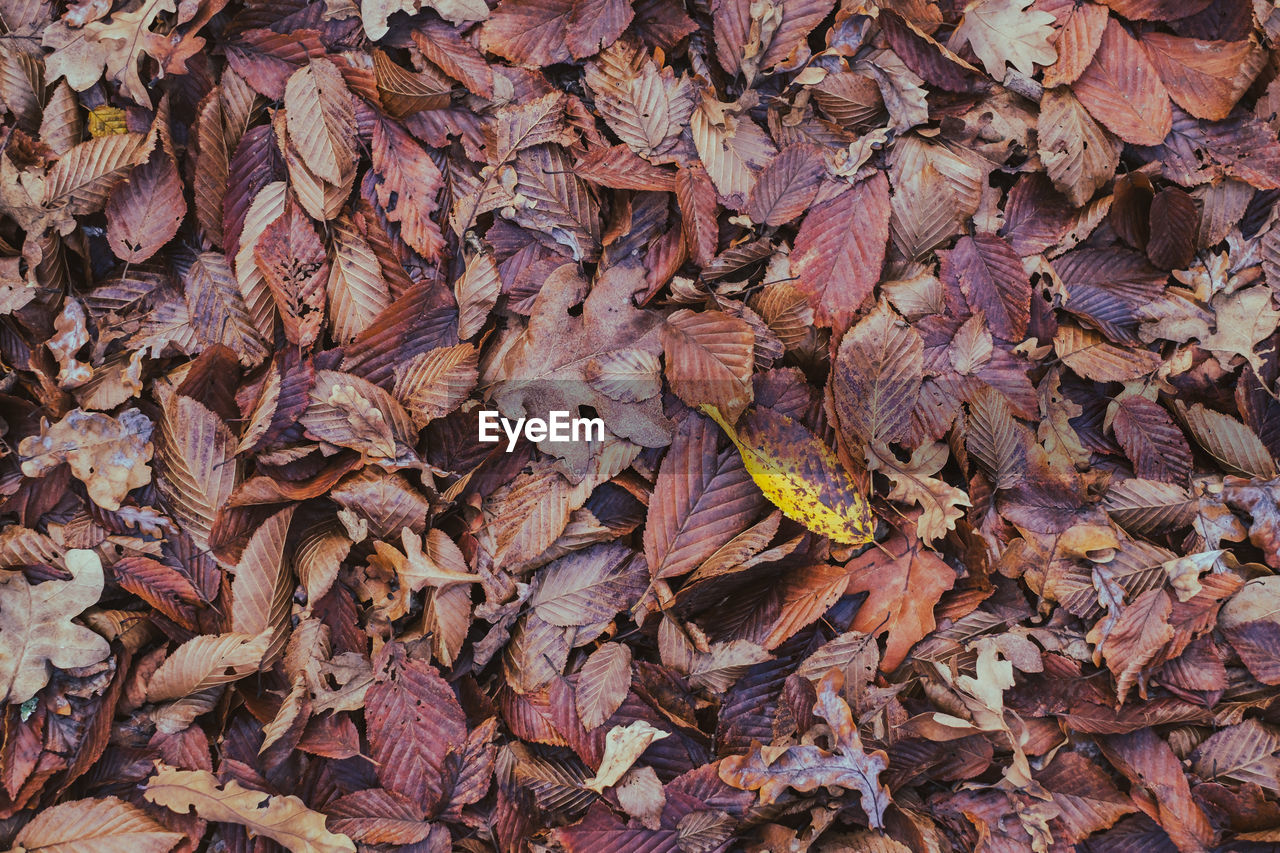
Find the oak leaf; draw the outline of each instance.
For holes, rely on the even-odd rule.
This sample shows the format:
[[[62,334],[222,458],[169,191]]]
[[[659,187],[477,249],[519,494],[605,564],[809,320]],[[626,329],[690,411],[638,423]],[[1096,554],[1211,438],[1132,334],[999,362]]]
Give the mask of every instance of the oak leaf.
[[[843,678],[834,672],[824,678],[818,688],[817,701],[812,711],[827,722],[831,744],[830,750],[814,745],[790,746],[769,757],[758,747],[746,756],[733,755],[722,760],[718,769],[721,779],[733,786],[760,792],[761,803],[772,804],[789,787],[806,793],[822,786],[838,786],[858,791],[862,806],[873,828],[883,828],[884,813],[891,801],[888,789],[879,780],[880,773],[888,768],[888,758],[883,751],[866,752],[849,706],[836,691]]]
[[[26,437],[19,445],[23,473],[30,477],[41,477],[59,464],[68,463],[73,474],[86,485],[90,498],[105,510],[118,510],[127,493],[150,482],[151,472],[148,465],[153,453],[151,438],[154,427],[149,418],[136,409],[127,409],[117,418],[105,414],[75,409],[54,425],[43,424],[40,435]]]
[[[1031,0],[978,0],[967,5],[960,23],[952,35],[952,42],[957,45],[969,44],[994,80],[1003,81],[1006,75],[1006,65],[1012,65],[1023,75],[1033,75],[1035,65],[1050,66],[1057,60],[1057,53],[1052,44],[1054,16],[1037,9],[1028,9]]]
[[[666,446],[671,432],[657,396],[633,402],[610,397],[595,390],[588,380],[589,361],[626,349],[657,354],[662,349],[660,318],[632,307],[630,297],[644,287],[642,271],[636,265],[624,264],[611,267],[600,275],[583,301],[587,286],[573,266],[561,266],[553,272],[539,292],[526,327],[509,330],[500,348],[502,355],[482,377],[500,411],[506,418],[547,417],[551,410],[577,411],[579,406],[591,406],[616,435],[648,447]],[[587,448],[580,444],[544,444],[548,452],[563,457],[577,477],[585,471]],[[569,311],[581,301],[581,314]]]
[[[933,608],[942,594],[954,586],[957,573],[936,554],[926,548],[912,535],[899,534],[884,543],[884,550],[870,549],[846,565],[848,593],[865,592],[869,593],[850,628],[870,634],[887,633],[886,647],[880,668],[889,673],[905,660],[912,646],[935,628]]]
[[[65,553],[64,564],[71,577],[65,580],[47,580],[33,588],[21,573],[5,573],[0,579],[0,680],[4,694],[1,703],[25,703],[49,681],[48,664],[63,669],[89,666],[107,658],[112,653],[106,640],[98,634],[71,621],[79,613],[97,602],[102,593],[104,578],[101,562],[95,551],[71,550]]]

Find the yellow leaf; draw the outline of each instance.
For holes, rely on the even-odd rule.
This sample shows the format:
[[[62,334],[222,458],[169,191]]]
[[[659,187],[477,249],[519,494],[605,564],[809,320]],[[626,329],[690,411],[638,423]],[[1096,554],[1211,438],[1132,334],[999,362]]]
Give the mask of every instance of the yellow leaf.
[[[788,517],[804,525],[810,530],[843,544],[862,545],[872,541],[875,527],[868,503],[830,449],[804,426],[790,418],[766,408],[754,408],[740,417],[738,429],[728,422],[714,406],[702,406],[703,410],[719,424],[739,450],[746,469],[767,498]]]
[[[126,114],[124,110],[120,108],[103,105],[91,109],[89,113],[88,128],[90,135],[95,138],[112,135],[121,135],[127,133]]]

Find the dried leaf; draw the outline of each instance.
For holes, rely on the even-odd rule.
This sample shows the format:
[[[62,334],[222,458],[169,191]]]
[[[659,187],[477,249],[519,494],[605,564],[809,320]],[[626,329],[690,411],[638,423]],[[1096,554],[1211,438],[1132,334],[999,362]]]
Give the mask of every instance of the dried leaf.
[[[206,820],[239,824],[251,834],[273,839],[294,853],[335,853],[355,850],[355,844],[346,836],[330,832],[325,828],[323,815],[309,809],[296,796],[272,796],[245,787],[233,780],[221,785],[213,774],[202,770],[179,770],[164,764],[158,764],[158,771],[147,784],[143,792],[146,800],[184,815],[193,809],[196,815]]]
[[[0,655],[0,681],[4,686],[4,703],[25,703],[49,681],[48,665],[63,669],[91,666],[107,658],[112,653],[105,639],[92,631],[70,621],[81,612],[96,603],[102,593],[104,581],[101,562],[95,551],[71,550],[64,555],[64,564],[71,577],[65,580],[47,580],[33,588],[21,573],[6,573],[0,580]]]
[[[857,545],[872,541],[874,524],[867,501],[830,450],[801,424],[770,409],[757,407],[744,414],[735,425],[730,423],[713,407],[704,408],[728,435],[740,453],[745,468],[765,496],[788,516],[818,534],[829,536],[836,542]]]
[[[117,418],[100,413],[75,409],[54,425],[43,424],[40,435],[27,437],[19,445],[23,473],[30,478],[43,476],[60,464],[68,463],[73,474],[86,485],[90,498],[105,510],[117,510],[129,492],[150,482],[151,474],[148,464],[154,451],[150,438],[154,428],[152,422],[137,409],[128,409]]]

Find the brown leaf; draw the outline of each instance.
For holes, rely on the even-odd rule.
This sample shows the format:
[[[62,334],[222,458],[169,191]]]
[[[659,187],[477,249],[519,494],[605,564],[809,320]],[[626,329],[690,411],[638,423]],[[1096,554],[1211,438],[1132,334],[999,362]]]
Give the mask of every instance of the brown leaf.
[[[377,680],[369,690],[365,707],[373,758],[377,763],[378,777],[387,789],[407,797],[429,814],[441,802],[446,757],[451,748],[462,745],[466,736],[465,719],[452,690],[431,665],[405,656],[404,647],[394,644],[387,647]]]
[[[282,215],[266,227],[253,249],[254,262],[269,288],[283,319],[289,341],[299,346],[308,346],[316,340],[324,320],[325,290],[329,269],[324,247],[310,221],[297,204],[291,201],[286,206]]]
[[[1046,89],[1073,83],[1089,64],[1097,50],[1109,16],[1105,6],[1090,4],[1078,5],[1073,2],[1055,5],[1050,11],[1059,20],[1055,47],[1058,59],[1054,64],[1045,69],[1043,81]]]
[[[101,561],[94,551],[72,550],[65,553],[64,562],[72,577],[65,580],[47,580],[33,588],[21,573],[6,572],[0,579],[0,653],[0,682],[4,690],[3,702],[17,704],[26,702],[48,683],[50,664],[61,669],[90,666],[107,658],[111,652],[105,639],[87,628],[70,622],[80,612],[98,602],[104,583]]]
[[[808,209],[818,192],[820,182],[827,172],[821,149],[812,144],[802,143],[785,149],[766,166],[759,176],[749,196],[747,210],[753,221],[773,226],[783,225],[793,220]]]
[[[694,312],[682,309],[669,316],[662,330],[662,342],[666,363],[666,376],[673,392],[691,407],[713,405],[734,421],[752,400],[751,375],[754,364],[754,335],[746,322],[730,315],[715,311]]]
[[[771,804],[789,787],[804,792],[826,785],[836,785],[857,790],[872,828],[882,828],[884,811],[890,803],[888,789],[879,783],[879,774],[889,766],[884,752],[866,753],[848,705],[834,690],[839,679],[824,678],[818,690],[818,699],[813,711],[828,723],[833,749],[829,751],[813,745],[791,746],[767,759],[759,747],[747,756],[731,756],[720,762],[719,775],[728,784],[750,790],[759,790],[762,804]]]
[[[913,537],[898,535],[884,544],[887,552],[872,548],[846,565],[849,576],[846,592],[850,593],[865,592],[870,594],[861,607],[850,629],[870,634],[888,633],[885,653],[881,662],[881,670],[890,672],[906,659],[911,647],[935,627],[933,609],[940,596],[955,584],[955,572],[934,553],[926,549]]]
[[[887,241],[890,209],[888,183],[882,175],[878,174],[835,197],[811,208],[800,228],[792,254],[792,263],[797,279],[797,285],[808,297],[818,323],[844,329],[879,279]]]
[[[115,797],[84,799],[62,803],[42,811],[23,827],[14,840],[17,848],[28,851],[60,851],[64,853],[96,853],[100,851],[129,850],[138,853],[168,853],[183,837],[181,833],[168,831],[139,808]]]
[[[627,646],[607,642],[589,656],[581,669],[575,692],[577,712],[584,727],[589,731],[602,726],[620,706],[630,688],[632,678],[631,665],[631,653]]]
[[[1018,342],[1026,335],[1026,322],[1030,314],[1031,286],[1020,260],[1006,241],[994,235],[979,235],[975,237],[962,237],[951,251],[942,252],[941,278],[958,287],[964,295],[971,310],[983,312],[993,332],[1006,340]]]
[[[759,514],[764,502],[733,448],[720,446],[718,432],[709,421],[692,413],[682,423],[675,435],[659,470],[644,532],[644,548],[651,575],[655,580],[682,575],[694,569],[740,532]]]
[[[115,188],[107,202],[105,211],[108,223],[108,241],[117,257],[127,262],[135,263],[147,260],[176,234],[186,214],[186,203],[183,197],[182,186],[173,158],[165,154],[157,154],[145,163],[133,169],[129,177]]]
[[[923,371],[923,344],[918,334],[882,301],[875,311],[863,319],[845,335],[840,345],[832,373],[831,384],[835,411],[843,428],[850,431],[867,445],[892,442],[903,438],[909,426],[911,412],[917,403]]]
[[[1160,145],[1171,131],[1172,115],[1168,92],[1140,44],[1113,18],[1108,21],[1098,50],[1090,64],[1072,85],[1073,92],[1094,117],[1123,140],[1138,145]]]
[[[290,141],[298,150],[310,171],[329,183],[340,185],[344,183],[344,174],[354,168],[356,155],[353,130],[355,122],[354,108],[350,93],[337,66],[326,58],[311,58],[306,64],[291,75],[285,87],[284,96]]]
[[[1234,42],[1208,41],[1153,32],[1143,35],[1141,42],[1174,101],[1185,110],[1199,119],[1224,120],[1261,69],[1265,57],[1257,44],[1251,40]]]
[[[1150,814],[1157,816],[1162,827],[1176,846],[1186,849],[1203,849],[1212,842],[1214,834],[1202,809],[1191,797],[1189,786],[1180,763],[1168,745],[1149,727],[1130,734],[1109,736],[1099,740],[1104,755],[1134,785],[1134,795]]]

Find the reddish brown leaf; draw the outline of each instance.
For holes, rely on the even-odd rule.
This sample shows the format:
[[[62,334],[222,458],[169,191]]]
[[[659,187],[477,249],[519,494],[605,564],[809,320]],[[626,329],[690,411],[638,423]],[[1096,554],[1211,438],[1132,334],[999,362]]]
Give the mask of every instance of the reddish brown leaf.
[[[925,549],[920,542],[909,536],[899,535],[884,543],[888,553],[872,548],[848,564],[847,593],[869,593],[850,628],[872,634],[888,633],[885,653],[879,667],[889,673],[905,660],[912,646],[934,628],[933,608],[942,594],[955,585],[956,573],[933,552]]]
[[[1005,240],[993,235],[979,235],[975,237],[962,237],[952,250],[940,253],[942,258],[941,276],[944,280],[957,286],[964,295],[971,310],[983,312],[992,331],[1004,339],[1016,342],[1025,337],[1030,310],[1031,286],[1020,260]]]
[[[255,246],[254,261],[269,287],[285,324],[286,332],[291,342],[301,346],[310,345],[317,337],[324,321],[325,289],[329,271],[324,247],[311,222],[296,203],[290,201],[283,215],[268,226]]]
[[[444,797],[444,777],[446,757],[451,750],[464,744],[466,736],[465,718],[450,687],[430,664],[408,657],[402,645],[391,644],[382,656],[377,678],[369,691],[366,704],[370,744],[378,776],[387,790],[406,797],[426,815],[432,814]]]
[[[753,221],[773,226],[782,225],[796,218],[808,208],[817,194],[820,182],[826,171],[821,150],[816,146],[802,143],[783,150],[760,174],[748,198],[748,212]]]
[[[1172,123],[1172,112],[1167,90],[1140,44],[1113,18],[1108,21],[1099,48],[1092,61],[1071,86],[1075,95],[1094,117],[1123,140],[1138,145],[1160,145],[1169,134]]]
[[[887,242],[890,210],[888,181],[879,172],[873,177],[810,209],[797,234],[791,262],[797,278],[797,285],[808,297],[818,323],[844,329],[879,279]]]

